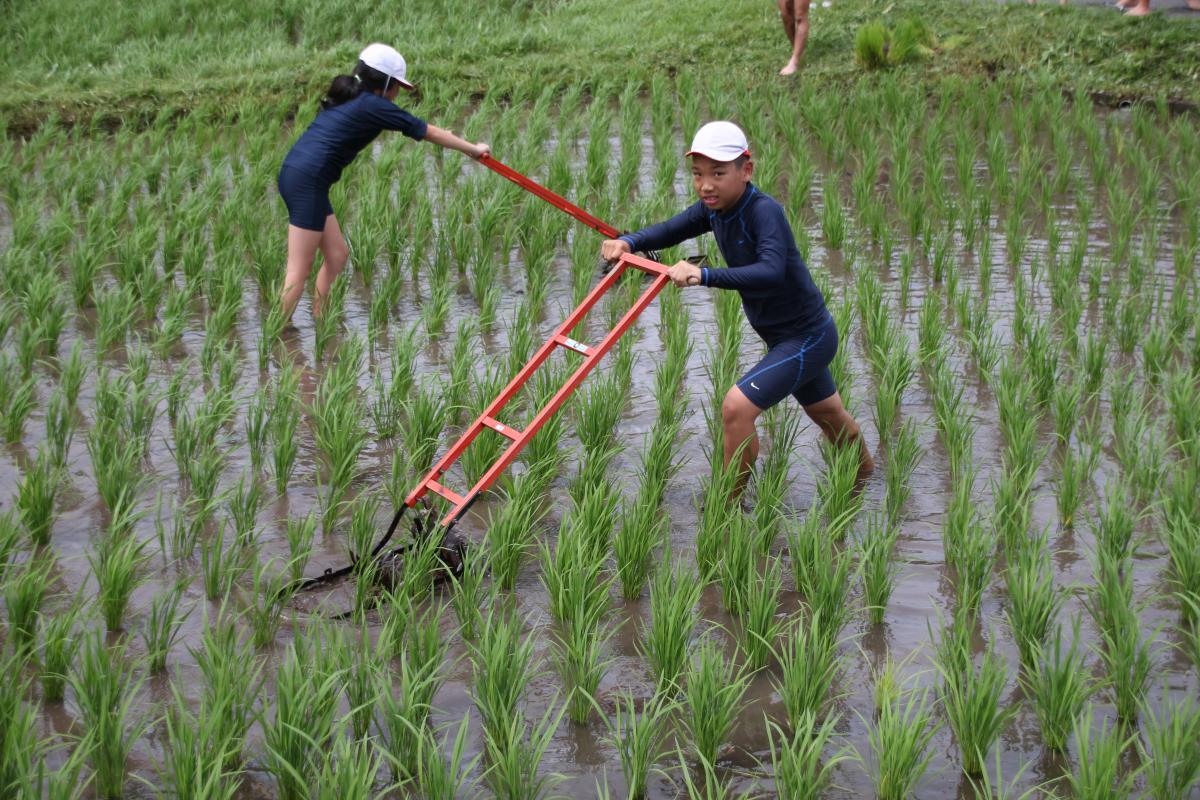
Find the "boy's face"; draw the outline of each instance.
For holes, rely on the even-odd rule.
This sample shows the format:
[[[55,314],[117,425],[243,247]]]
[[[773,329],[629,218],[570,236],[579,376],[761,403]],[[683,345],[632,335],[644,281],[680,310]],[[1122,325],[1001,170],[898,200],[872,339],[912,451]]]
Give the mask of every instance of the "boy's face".
[[[740,167],[736,161],[722,162],[698,154],[692,156],[692,172],[694,188],[707,209],[720,212],[732,208],[742,196],[753,174],[753,162],[748,157]]]

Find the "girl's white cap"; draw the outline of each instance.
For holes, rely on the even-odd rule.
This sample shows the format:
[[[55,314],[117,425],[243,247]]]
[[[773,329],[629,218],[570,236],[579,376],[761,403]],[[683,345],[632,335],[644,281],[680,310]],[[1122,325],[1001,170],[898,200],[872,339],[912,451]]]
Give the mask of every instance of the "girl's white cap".
[[[697,131],[685,156],[702,155],[717,161],[725,162],[732,161],[742,156],[750,154],[745,134],[737,125],[728,121],[715,121],[704,125]]]
[[[410,90],[415,89],[414,85],[406,80],[406,61],[400,53],[390,46],[380,43],[371,43],[360,53],[359,59],[365,64],[387,75],[398,82],[403,87]]]

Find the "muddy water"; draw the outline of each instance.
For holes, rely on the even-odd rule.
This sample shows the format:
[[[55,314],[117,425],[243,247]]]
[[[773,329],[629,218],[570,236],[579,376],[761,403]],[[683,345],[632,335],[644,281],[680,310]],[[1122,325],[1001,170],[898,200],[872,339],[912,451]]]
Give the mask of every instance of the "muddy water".
[[[836,710],[842,742],[860,751],[865,763],[844,762],[836,769],[836,797],[863,797],[872,794],[868,737],[874,671],[889,653],[915,685],[934,685],[927,654],[940,618],[954,607],[955,595],[944,565],[941,532],[950,478],[945,451],[937,439],[927,386],[918,378],[905,395],[900,415],[917,421],[924,455],[914,475],[897,554],[903,565],[882,626],[855,622],[842,649],[845,660]],[[683,295],[697,343],[688,366],[689,425],[681,447],[685,465],[666,493],[672,549],[685,555],[694,549],[698,478],[706,472],[704,407],[712,391],[705,370],[716,329],[711,294],[687,290]],[[97,497],[82,429],[69,450],[69,478],[60,496],[53,540],[59,562],[55,585],[63,592],[95,593],[86,555],[107,518]],[[184,601],[194,607],[170,658],[167,678],[147,682],[141,712],[157,717],[173,686],[195,701],[202,679],[188,648],[198,647],[205,616],[217,610],[204,599],[197,562],[174,565],[157,553],[149,579],[134,595],[128,625],[133,630],[146,618],[152,598],[182,575],[193,576]],[[600,721],[581,726],[560,722],[541,769],[564,776],[559,792],[570,797],[593,797],[597,782],[606,782],[615,797],[625,792],[617,755]],[[763,717],[784,719],[769,670],[755,677],[719,767],[737,790],[771,795],[770,758]],[[653,423],[653,373],[661,357],[654,343],[659,321],[657,304],[642,315],[632,397],[616,435],[625,446],[612,468],[625,491],[634,489],[643,436]],[[285,520],[318,510],[316,474],[320,466],[311,430],[304,425],[296,473],[286,494],[270,500],[258,517],[262,557],[286,553]],[[965,338],[955,330],[951,362],[964,384],[976,421],[977,494],[986,508],[991,479],[999,474],[1001,444],[994,399],[966,356]],[[614,599],[614,619],[622,624],[611,645],[612,664],[600,690],[602,706],[618,688],[648,698],[653,684],[647,665],[638,655],[639,631],[649,620],[649,602]],[[1045,463],[1036,480],[1035,525],[1049,527],[1059,586],[1083,587],[1091,581],[1087,524],[1072,533],[1057,530],[1050,463]],[[1002,774],[1024,788],[1060,777],[1064,765],[1044,755],[1032,711],[1024,705],[997,745]],[[543,671],[527,690],[528,714],[536,718],[559,699],[562,686],[547,666],[547,599],[532,563],[521,572],[516,593],[518,613],[527,618]],[[452,644],[434,719],[439,724],[472,717],[469,756],[482,751],[482,733],[471,700],[471,667],[448,612],[442,628]],[[1168,651],[1176,615],[1173,604],[1155,599],[1141,615],[1146,631],[1163,625],[1151,700],[1197,693],[1197,677],[1183,658]],[[921,797],[974,796],[959,769],[956,745],[944,726],[931,742],[932,762],[916,793]],[[150,469],[154,479],[143,500],[153,510],[155,493],[172,498],[180,488],[165,406],[162,402],[151,440]],[[789,502],[799,514],[810,506],[822,468],[815,427],[804,428],[795,453]],[[249,281],[237,335],[246,356],[238,391],[247,398],[268,380],[255,369],[258,294]],[[1013,292],[1005,273],[1003,218],[991,223],[996,270],[991,308],[997,331],[1008,344]],[[324,366],[314,361],[313,325],[304,301],[296,321],[301,333],[289,341],[286,356],[303,368],[302,401],[310,400]],[[984,637],[995,642],[1015,677],[1017,652],[1003,617],[1004,597],[998,573],[983,599]],[[22,466],[46,435],[40,412],[28,423],[24,446],[0,450],[0,497],[13,498]],[[806,225],[813,246],[807,257],[812,270],[827,272],[836,296],[854,281],[840,253],[826,253],[821,246],[818,196]],[[1150,600],[1164,592],[1165,550],[1148,537],[1133,564],[1136,597]],[[873,447],[879,441],[870,419],[871,383],[857,332],[842,344],[850,349],[857,414]],[[360,460],[362,489],[386,485],[393,456],[392,443],[372,441]],[[260,733],[255,729],[248,747],[249,759],[241,798],[272,797],[275,784],[263,769]],[[571,302],[570,264],[561,254],[541,332],[552,331]],[[157,724],[136,746],[131,768],[153,784],[165,741]],[[151,380],[164,387],[182,358],[199,353],[203,340],[202,320],[195,319],[169,364],[155,359]],[[500,320],[512,319],[523,296],[523,270],[514,253],[501,276],[504,292]],[[43,706],[41,733],[71,733],[77,709],[69,693],[66,704]],[[932,280],[923,264],[914,273],[908,308],[899,318],[915,347],[916,310]],[[229,488],[251,464],[238,416],[222,488]],[[347,333],[366,336],[369,299],[358,283],[346,302]],[[318,535],[308,572],[344,563],[340,539]],[[554,536],[575,464],[572,458],[554,488],[552,511],[541,527],[542,538]],[[711,626],[731,624],[713,587],[702,598],[700,634]],[[1177,232],[1167,219],[1155,269],[1167,287],[1173,276],[1171,244]],[[444,376],[449,347],[427,348],[418,361],[421,376]],[[492,501],[479,502],[459,529],[473,540],[481,538]],[[394,323],[417,321],[425,286],[409,287]],[[866,262],[880,270],[889,304],[898,309],[897,271],[867,253]],[[94,358],[92,319],[77,318],[64,340],[81,339],[88,357]],[[1059,618],[1082,615],[1085,643],[1096,644],[1096,633],[1075,593]],[[478,310],[464,288],[455,298],[449,329]],[[1109,235],[1098,211],[1089,234],[1089,251],[1104,254]],[[867,512],[883,504],[882,469],[865,487]],[[487,340],[481,363],[505,354],[503,325]],[[678,797],[678,784],[660,775],[651,781],[651,797]],[[654,182],[653,148],[647,136],[640,174],[645,186]],[[741,358],[744,367],[754,362],[761,346],[747,327]],[[1045,253],[1044,235],[1035,230],[1022,263]],[[1106,454],[1093,483],[1100,489],[1117,468]],[[370,355],[370,371],[388,371],[386,347]],[[799,605],[788,575],[781,610],[792,611]],[[269,656],[280,655],[293,633],[285,623]],[[153,512],[138,523],[138,536],[155,539]],[[1034,305],[1042,315],[1049,315],[1049,293],[1035,289]],[[343,609],[350,599],[343,588],[328,596],[329,607]],[[128,793],[137,798],[155,796],[144,784],[131,780]],[[973,260],[963,257],[962,280],[976,286]],[[1060,198],[1059,217],[1065,222],[1075,215],[1069,198]],[[88,379],[79,406],[90,410],[95,385]],[[1019,703],[1022,692],[1011,678],[1004,702]],[[101,355],[101,363],[121,369],[123,354]],[[680,206],[689,199],[682,172],[676,185]],[[269,708],[275,687],[269,680],[259,701]],[[48,398],[53,382],[43,375],[38,397]],[[1072,226],[1063,224],[1063,249],[1070,247]],[[1100,714],[1111,718],[1113,709],[1100,696]],[[288,617],[302,622],[307,613],[296,607]],[[133,637],[130,653],[140,655],[142,644]],[[1042,444],[1049,444],[1053,433],[1044,429]],[[47,603],[51,613],[62,598]],[[661,766],[678,766],[674,756]]]

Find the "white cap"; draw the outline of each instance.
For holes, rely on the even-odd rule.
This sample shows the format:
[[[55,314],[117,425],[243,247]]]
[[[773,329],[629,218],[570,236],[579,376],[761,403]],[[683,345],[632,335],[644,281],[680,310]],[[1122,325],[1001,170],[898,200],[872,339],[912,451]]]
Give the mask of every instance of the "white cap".
[[[365,64],[387,75],[398,82],[403,87],[410,90],[415,89],[414,85],[406,80],[406,61],[400,53],[390,46],[380,43],[371,43],[360,53],[359,59]]]
[[[717,161],[725,162],[732,161],[744,155],[750,154],[745,134],[737,125],[728,121],[715,121],[703,125],[694,136],[691,146],[685,156],[702,155]]]

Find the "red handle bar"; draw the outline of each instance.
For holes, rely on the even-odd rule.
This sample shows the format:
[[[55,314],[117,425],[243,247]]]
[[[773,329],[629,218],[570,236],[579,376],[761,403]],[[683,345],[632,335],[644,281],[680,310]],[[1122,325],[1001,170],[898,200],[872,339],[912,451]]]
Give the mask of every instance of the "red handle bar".
[[[621,234],[618,230],[580,208],[563,197],[504,164],[489,155],[485,155],[478,159],[483,165],[561,210],[610,239],[615,239]]]

